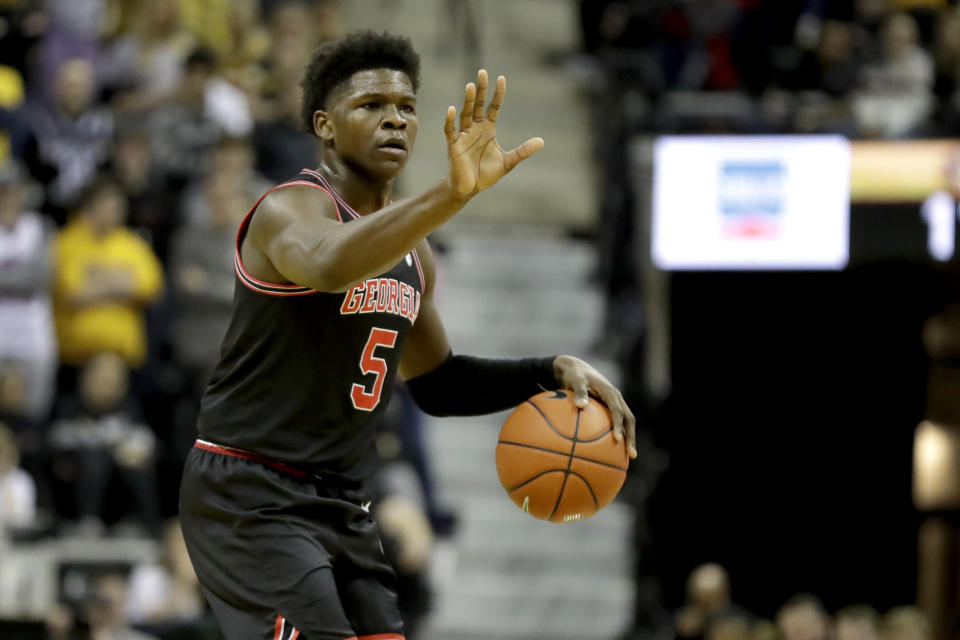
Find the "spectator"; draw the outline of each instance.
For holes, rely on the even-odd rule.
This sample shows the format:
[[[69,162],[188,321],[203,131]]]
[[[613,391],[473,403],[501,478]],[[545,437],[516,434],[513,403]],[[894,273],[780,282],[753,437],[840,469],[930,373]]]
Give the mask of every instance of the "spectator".
[[[207,104],[207,86],[213,80],[216,61],[211,52],[203,48],[194,50],[186,60],[176,99],[160,108],[151,116],[148,127],[153,145],[152,150],[157,166],[176,188],[182,188],[189,180],[205,172],[208,151],[214,147],[224,131],[218,119],[211,114]]]
[[[816,50],[805,54],[790,86],[800,91],[800,97],[795,124],[798,132],[834,132],[852,134],[856,132],[848,94],[859,76],[862,64],[855,47],[851,24],[836,20],[827,20],[822,23]]]
[[[421,621],[430,610],[432,594],[427,571],[433,545],[434,531],[431,521],[431,479],[425,465],[426,459],[419,447],[419,417],[409,415],[410,398],[406,392],[393,394],[386,412],[382,415],[376,448],[382,463],[371,484],[375,516],[382,533],[384,551],[396,570],[398,602],[407,637],[415,638]]]
[[[129,214],[128,224],[148,240],[161,262],[166,265],[172,235],[180,224],[180,218],[172,196],[160,172],[154,164],[150,151],[150,139],[143,125],[130,123],[118,130],[111,152],[109,167],[126,197]]]
[[[380,479],[386,492],[375,503],[375,515],[382,534],[384,549],[396,571],[399,606],[407,638],[415,638],[420,624],[430,608],[432,595],[427,578],[427,569],[433,545],[433,534],[415,472],[408,463],[394,463],[382,472],[385,476]]]
[[[156,0],[148,2],[137,2],[139,10],[133,18],[129,29],[122,33],[106,46],[97,65],[103,86],[114,96],[113,105],[121,114],[138,116],[174,99],[181,81],[184,61],[193,47],[193,37],[181,27],[179,4],[176,0]]]
[[[194,379],[201,383],[209,369],[214,364],[230,318],[235,280],[234,264],[236,232],[239,222],[252,204],[244,199],[237,189],[232,175],[220,171],[209,174],[203,184],[202,201],[194,204],[204,209],[202,213],[194,212],[191,223],[181,228],[174,238],[170,269],[177,310],[174,321],[173,336],[174,353],[178,362],[190,369]]]
[[[304,62],[309,59],[310,52],[317,46],[318,42],[306,3],[299,0],[282,0],[269,14],[271,40],[274,44],[266,63],[268,75],[264,89],[269,93],[275,93],[300,81]],[[275,46],[282,42],[284,46]]]
[[[18,70],[12,67],[0,65],[0,141],[0,161],[9,155],[19,159],[23,157],[31,137],[31,130],[29,120],[25,106],[25,92],[24,79]]]
[[[705,636],[705,640],[754,640],[754,636],[750,618],[742,613],[722,613],[712,619],[707,628]]]
[[[29,527],[34,524],[36,512],[36,488],[33,478],[25,471],[19,467],[19,450],[16,435],[5,425],[0,422],[0,537],[10,530]]]
[[[925,122],[933,109],[932,93],[934,77],[933,62],[930,54],[921,47],[917,24],[914,18],[906,13],[896,13],[889,16],[884,23],[881,32],[881,58],[874,63],[866,65],[861,74],[860,87],[854,98],[854,114],[861,133],[869,137],[900,138],[921,133]]]
[[[233,204],[241,207],[241,214],[245,214],[257,201],[273,185],[255,170],[255,153],[250,141],[245,138],[222,137],[208,155],[206,172],[188,186],[184,193],[181,216],[185,225],[199,227],[207,227],[211,222],[212,210],[216,203],[209,196],[209,187],[211,180],[221,182],[224,190],[233,190],[236,194]],[[300,167],[291,175],[295,175],[304,167]]]
[[[82,535],[98,535],[103,532],[105,522],[110,519],[105,501],[112,476],[119,473],[132,500],[116,519],[121,520],[136,511],[138,520],[121,523],[136,533],[155,532],[159,524],[159,504],[154,472],[155,440],[152,432],[144,423],[141,409],[134,396],[129,393],[129,373],[123,359],[114,353],[104,352],[91,357],[81,372],[77,393],[66,396],[60,401],[50,435],[50,444],[56,458],[54,468],[60,481],[73,489],[72,505],[66,505],[60,513],[75,511],[79,521],[74,529]],[[66,497],[61,494],[61,503],[66,502]]]
[[[230,36],[226,44],[226,50],[219,52],[220,70],[225,80],[244,91],[252,112],[256,113],[265,79],[265,62],[271,51],[271,41],[269,32],[262,19],[260,3],[256,0],[232,0],[228,6]]]
[[[139,626],[149,625],[156,628],[159,635],[168,635],[160,629],[182,628],[197,624],[205,617],[207,608],[188,554],[178,520],[174,518],[165,524],[162,540],[162,555],[159,563],[146,563],[135,565],[131,571],[129,597],[127,602],[126,617],[132,623]]]
[[[28,65],[35,55],[35,48],[50,23],[40,3],[28,0],[14,0],[0,3],[0,20],[5,26],[0,35],[0,65],[11,67],[24,77],[29,75]]]
[[[867,605],[851,605],[840,610],[835,614],[833,640],[879,640],[879,617],[875,609]]]
[[[131,628],[125,619],[125,610],[129,587],[127,576],[119,571],[109,571],[93,578],[92,585],[86,593],[80,606],[79,617],[64,607],[58,606],[52,610],[47,620],[48,638],[52,640],[72,640],[78,638],[89,638],[93,640],[158,640],[155,636],[148,635]]]
[[[147,351],[143,308],[157,299],[164,284],[160,263],[147,243],[123,224],[126,213],[126,201],[116,181],[103,175],[86,190],[78,216],[55,239],[55,313],[62,363],[71,367],[81,366],[94,354],[104,351],[120,353],[130,367],[139,367],[144,361]]]
[[[956,135],[960,132],[960,14],[956,9],[942,12],[937,27],[937,36],[934,43],[935,77],[934,91],[937,99],[936,117],[941,134]]]
[[[59,222],[65,221],[67,212],[75,206],[83,190],[95,178],[97,167],[107,158],[113,131],[113,120],[109,110],[94,102],[96,87],[93,66],[87,59],[74,58],[65,61],[56,70],[53,89],[53,101],[50,106],[35,104],[31,106],[32,141],[27,152],[27,159],[33,176],[42,182],[45,188],[45,209]]]
[[[266,178],[275,183],[284,181],[295,175],[304,167],[314,167],[317,163],[317,147],[315,138],[301,129],[301,116],[302,88],[297,84],[292,84],[284,88],[274,101],[270,116],[256,124],[253,137],[256,153],[256,167]]]
[[[782,640],[827,640],[829,632],[829,617],[822,603],[816,596],[809,594],[799,594],[789,599],[780,609],[777,614],[776,621]]]
[[[891,609],[883,616],[880,627],[880,640],[931,640],[932,635],[931,626],[927,618],[918,608],[911,606],[902,606]]]
[[[30,415],[27,407],[28,399],[32,394],[29,388],[29,379],[16,361],[8,361],[0,364],[0,422],[12,431],[17,442],[21,468],[31,475],[37,490],[37,504],[40,509],[49,510],[52,504],[48,469],[48,451],[45,439],[48,414],[43,414],[42,420]]]
[[[732,603],[729,575],[723,567],[713,562],[697,566],[691,573],[687,581],[687,596],[685,604],[676,615],[676,635],[681,638],[704,638],[712,621],[722,615],[737,612]]]
[[[0,361],[15,361],[25,377],[24,413],[37,421],[48,416],[53,395],[57,358],[57,351],[49,289],[51,272],[49,247],[52,230],[46,218],[24,208],[26,177],[18,163],[11,159],[0,166],[0,328]]]

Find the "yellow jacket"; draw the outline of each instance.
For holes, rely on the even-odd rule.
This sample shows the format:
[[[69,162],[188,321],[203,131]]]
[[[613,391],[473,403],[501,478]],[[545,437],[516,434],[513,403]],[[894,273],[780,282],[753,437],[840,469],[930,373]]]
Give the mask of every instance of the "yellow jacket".
[[[142,364],[146,355],[146,335],[143,308],[160,297],[163,286],[163,271],[158,259],[149,245],[130,229],[121,227],[102,237],[97,237],[86,222],[80,219],[67,225],[54,241],[55,283],[55,317],[62,363],[70,365],[81,365],[93,354],[103,351],[113,351],[124,357],[132,367]],[[77,302],[98,272],[120,270],[128,273],[133,283],[133,293],[127,297],[86,303]]]

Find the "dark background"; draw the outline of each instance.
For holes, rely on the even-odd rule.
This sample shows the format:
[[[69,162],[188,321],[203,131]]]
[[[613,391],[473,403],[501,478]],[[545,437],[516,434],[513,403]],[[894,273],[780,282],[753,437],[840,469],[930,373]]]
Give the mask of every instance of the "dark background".
[[[916,599],[917,514],[911,502],[912,433],[924,414],[927,364],[921,341],[922,322],[942,304],[949,265],[936,265],[926,255],[926,232],[916,204],[855,207],[851,215],[851,266],[841,272],[679,272],[671,275],[672,357],[673,390],[662,409],[655,439],[670,457],[650,511],[667,602],[675,607],[683,600],[683,583],[693,565],[711,560],[736,569],[734,600],[748,609],[770,617],[788,597],[803,591],[817,593],[831,610],[860,601],[882,609]]]

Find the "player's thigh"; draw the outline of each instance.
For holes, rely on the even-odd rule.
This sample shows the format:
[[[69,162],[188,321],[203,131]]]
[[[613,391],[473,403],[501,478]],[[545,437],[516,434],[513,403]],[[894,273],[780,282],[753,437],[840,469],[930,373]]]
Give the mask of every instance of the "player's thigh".
[[[403,632],[403,623],[399,612],[397,595],[394,580],[386,580],[378,573],[337,580],[340,599],[352,628],[358,637],[379,636],[385,640],[393,636],[401,639]]]
[[[224,601],[205,588],[204,593],[221,627],[224,637],[230,640],[346,640],[357,635],[352,628],[340,602],[335,581],[330,568],[320,568],[309,575],[305,587],[314,599],[310,602],[292,605],[280,605],[277,610],[258,609],[254,610],[241,609]]]

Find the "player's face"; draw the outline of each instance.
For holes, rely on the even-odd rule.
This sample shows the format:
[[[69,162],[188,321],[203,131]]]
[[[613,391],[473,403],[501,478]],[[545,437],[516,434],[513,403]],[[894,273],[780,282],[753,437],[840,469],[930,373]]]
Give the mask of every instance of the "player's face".
[[[338,155],[345,161],[361,171],[386,179],[392,179],[401,172],[412,152],[418,128],[415,96],[412,85],[406,73],[390,69],[370,69],[357,72],[333,91],[330,97],[326,121],[326,131],[320,136],[332,143]]]

